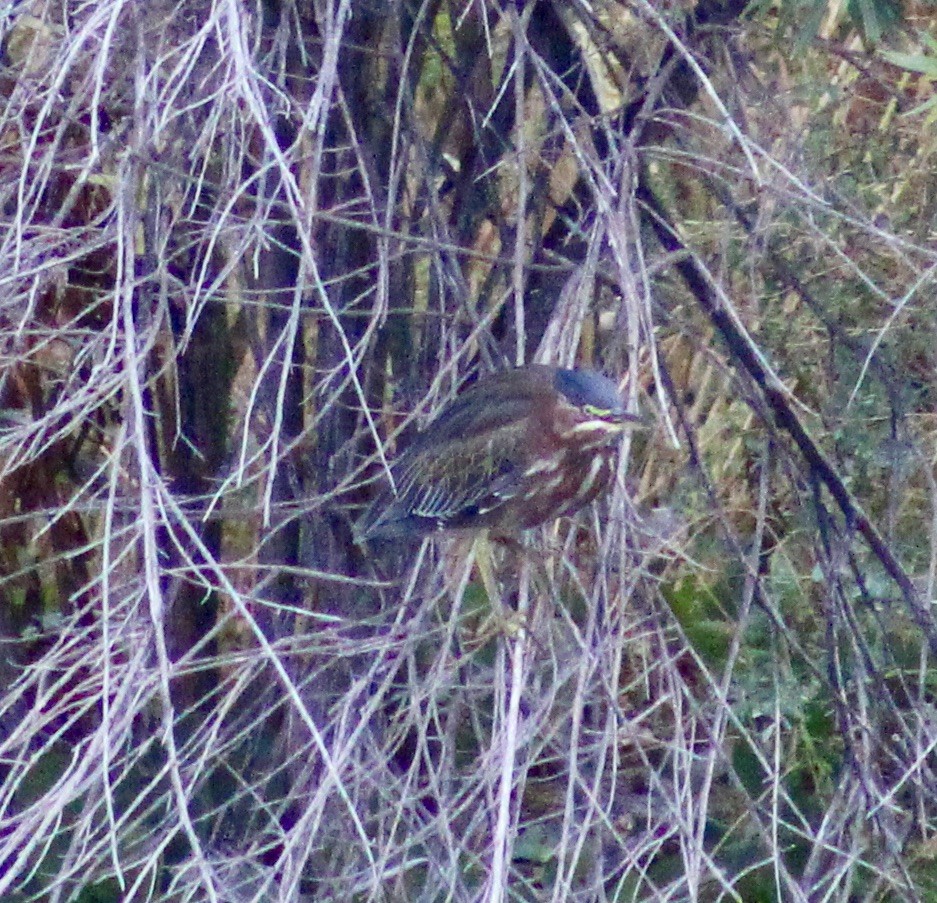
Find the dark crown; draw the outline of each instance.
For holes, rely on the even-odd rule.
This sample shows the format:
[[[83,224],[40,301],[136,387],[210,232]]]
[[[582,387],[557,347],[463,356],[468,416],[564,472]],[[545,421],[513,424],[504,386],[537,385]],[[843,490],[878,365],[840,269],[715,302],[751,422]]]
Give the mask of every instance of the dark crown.
[[[568,399],[570,403],[579,408],[591,407],[614,416],[620,416],[625,413],[623,400],[615,383],[610,379],[593,371],[581,370],[557,369],[554,379],[554,388]]]

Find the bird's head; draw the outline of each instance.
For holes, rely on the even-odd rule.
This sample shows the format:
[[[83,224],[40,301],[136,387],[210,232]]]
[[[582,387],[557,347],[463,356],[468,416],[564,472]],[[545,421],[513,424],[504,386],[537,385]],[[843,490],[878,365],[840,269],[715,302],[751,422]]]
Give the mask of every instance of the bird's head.
[[[565,439],[574,439],[584,447],[608,444],[626,431],[644,426],[644,420],[639,416],[627,410],[619,388],[612,380],[594,371],[582,370],[558,369],[554,377],[554,385],[562,415],[560,435]]]

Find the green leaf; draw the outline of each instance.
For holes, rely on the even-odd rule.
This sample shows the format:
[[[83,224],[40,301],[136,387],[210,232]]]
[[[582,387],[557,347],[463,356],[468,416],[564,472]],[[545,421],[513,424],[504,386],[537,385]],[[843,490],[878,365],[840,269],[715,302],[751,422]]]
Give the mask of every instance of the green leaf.
[[[547,863],[555,854],[555,843],[548,842],[546,832],[542,825],[534,825],[522,832],[514,846],[514,860],[527,861],[543,864]]]
[[[901,20],[901,8],[894,0],[848,0],[847,7],[848,14],[861,29],[866,40],[876,45],[887,30]]]
[[[899,68],[920,73],[930,78],[937,79],[937,56],[929,56],[922,54],[911,54],[889,51],[880,51],[883,58]]]
[[[795,26],[794,43],[795,52],[802,53],[809,47],[816,38],[827,12],[826,3],[813,3],[809,7],[800,24]]]

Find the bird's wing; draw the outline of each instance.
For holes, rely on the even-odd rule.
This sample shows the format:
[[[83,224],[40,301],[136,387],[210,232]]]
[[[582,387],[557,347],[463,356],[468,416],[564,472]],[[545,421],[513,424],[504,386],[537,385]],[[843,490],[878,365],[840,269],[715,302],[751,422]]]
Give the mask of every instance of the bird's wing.
[[[438,414],[427,429],[417,436],[392,467],[395,492],[388,487],[370,506],[355,529],[360,537],[393,536],[444,526],[459,526],[459,520],[494,511],[514,494],[531,452],[529,431],[532,417],[553,400],[553,368],[536,366],[492,374],[466,388]]]
[[[399,505],[415,516],[428,519],[453,520],[460,516],[490,511],[510,498],[525,467],[526,457],[523,444],[528,421],[514,417],[503,417],[505,422],[494,428],[490,423],[481,431],[475,421],[475,435],[458,434],[439,442],[438,433],[432,446],[406,453],[395,469]]]
[[[426,430],[415,438],[409,450],[418,455],[423,449],[435,448],[450,442],[461,443],[466,437],[493,433],[527,418],[532,411],[550,403],[553,396],[547,368],[531,367],[526,371],[510,370],[488,376],[465,389],[439,413]],[[531,370],[536,378],[531,379]]]

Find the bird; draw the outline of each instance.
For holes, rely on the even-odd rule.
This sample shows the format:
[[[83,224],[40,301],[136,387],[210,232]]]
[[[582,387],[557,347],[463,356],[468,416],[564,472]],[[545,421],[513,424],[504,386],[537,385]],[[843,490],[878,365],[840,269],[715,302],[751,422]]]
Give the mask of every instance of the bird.
[[[390,483],[378,494],[355,526],[357,543],[422,537],[442,531],[487,530],[491,535],[507,537],[578,510],[607,490],[614,478],[616,450],[623,432],[643,425],[643,419],[627,410],[617,384],[597,371],[532,364],[483,376],[459,393],[390,465]]]

